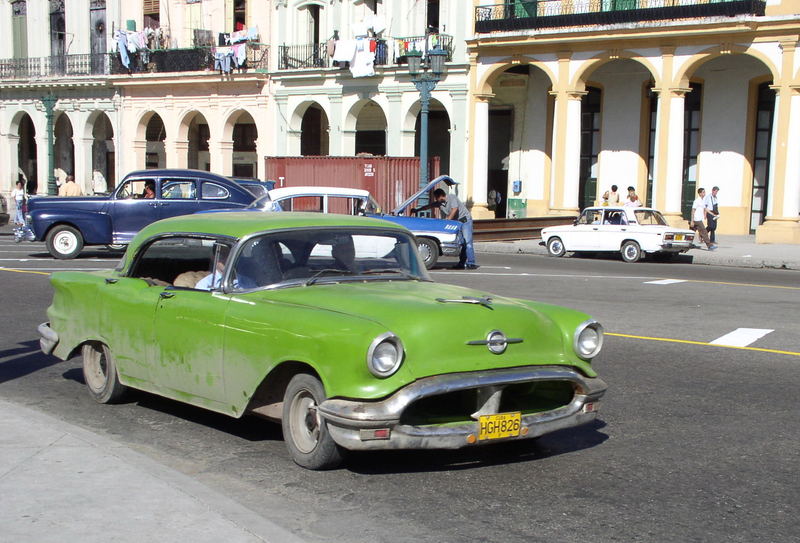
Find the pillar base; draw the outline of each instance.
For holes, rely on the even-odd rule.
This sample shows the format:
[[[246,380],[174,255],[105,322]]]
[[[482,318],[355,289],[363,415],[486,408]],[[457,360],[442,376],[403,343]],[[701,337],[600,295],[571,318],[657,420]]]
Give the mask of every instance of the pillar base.
[[[680,212],[661,212],[667,222],[669,226],[677,228],[687,229],[689,225],[688,221],[684,218]]]
[[[800,220],[796,219],[786,219],[768,218],[765,222],[756,229],[756,243],[763,244],[800,244]]]
[[[474,220],[483,219],[495,219],[495,211],[489,210],[487,204],[474,204],[470,210],[471,215]]]
[[[556,216],[576,216],[580,215],[580,210],[577,208],[550,208],[547,215]]]

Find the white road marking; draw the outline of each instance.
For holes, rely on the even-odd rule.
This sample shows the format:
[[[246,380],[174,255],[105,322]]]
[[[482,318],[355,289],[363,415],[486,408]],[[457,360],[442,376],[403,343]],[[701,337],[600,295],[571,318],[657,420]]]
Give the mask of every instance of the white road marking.
[[[745,347],[753,343],[759,339],[774,331],[773,329],[739,328],[710,342],[711,344],[741,347]]]
[[[645,284],[666,285],[686,282],[686,280],[665,279],[663,280],[647,281],[643,283]]]

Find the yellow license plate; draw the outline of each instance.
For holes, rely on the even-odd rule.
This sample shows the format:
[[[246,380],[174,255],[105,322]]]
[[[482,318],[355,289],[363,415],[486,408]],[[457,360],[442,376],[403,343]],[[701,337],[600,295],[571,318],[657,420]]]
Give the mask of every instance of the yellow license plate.
[[[520,435],[521,423],[521,412],[508,413],[489,415],[483,415],[479,417],[479,440],[497,439],[501,438],[516,437]]]
[[[675,240],[678,241],[682,241],[684,239],[684,235],[682,234],[676,234],[675,236]]]

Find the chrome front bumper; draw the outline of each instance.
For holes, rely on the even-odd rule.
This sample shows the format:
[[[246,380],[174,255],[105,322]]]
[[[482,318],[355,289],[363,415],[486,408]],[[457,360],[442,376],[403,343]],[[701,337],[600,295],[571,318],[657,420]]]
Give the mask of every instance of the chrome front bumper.
[[[40,348],[44,354],[51,354],[59,342],[59,338],[56,332],[50,328],[48,321],[39,325],[37,329],[40,336]]]
[[[413,426],[399,423],[406,408],[419,399],[462,390],[481,388],[501,389],[507,385],[538,381],[569,381],[575,385],[575,393],[570,403],[554,410],[522,416],[520,436],[507,439],[524,439],[537,437],[550,432],[591,422],[597,415],[596,403],[605,393],[607,386],[600,378],[588,378],[571,369],[561,366],[540,366],[442,375],[421,379],[409,385],[382,401],[368,402],[339,399],[328,399],[319,406],[319,413],[326,420],[331,436],[338,445],[351,450],[408,449],[454,449],[476,444],[495,442],[500,440],[477,441],[478,421],[460,424]],[[381,436],[376,438],[376,429]]]
[[[443,257],[444,256],[460,256],[462,244],[457,242],[441,242],[440,244]]]

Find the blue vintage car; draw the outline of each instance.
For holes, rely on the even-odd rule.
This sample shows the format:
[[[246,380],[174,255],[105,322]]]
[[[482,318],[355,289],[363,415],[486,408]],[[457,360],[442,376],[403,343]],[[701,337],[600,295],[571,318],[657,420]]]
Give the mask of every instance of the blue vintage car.
[[[145,226],[160,219],[194,213],[204,209],[243,209],[255,200],[255,194],[230,178],[203,171],[181,169],[137,170],[127,175],[113,192],[107,196],[34,198],[29,201],[28,221],[38,241],[45,241],[50,255],[60,259],[70,259],[76,257],[85,245],[125,246]]]
[[[459,221],[425,217],[412,217],[403,215],[407,209],[423,195],[441,183],[451,186],[458,183],[451,178],[443,175],[438,177],[414,194],[389,214],[383,213],[376,201],[367,190],[341,187],[319,186],[302,186],[277,188],[253,202],[246,210],[259,211],[298,211],[360,215],[388,220],[408,228],[416,237],[419,251],[428,270],[436,264],[440,256],[459,256],[464,241],[461,233],[462,225]]]

